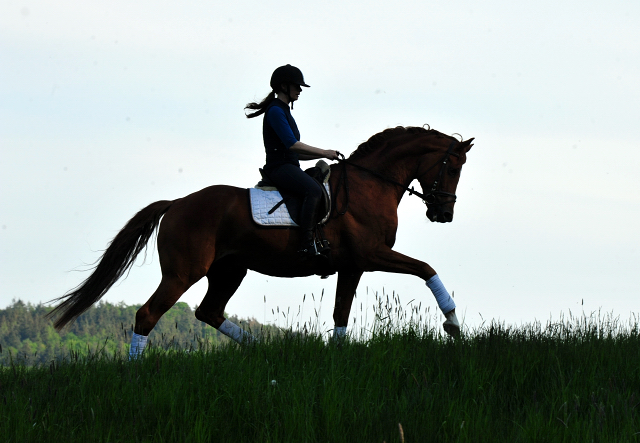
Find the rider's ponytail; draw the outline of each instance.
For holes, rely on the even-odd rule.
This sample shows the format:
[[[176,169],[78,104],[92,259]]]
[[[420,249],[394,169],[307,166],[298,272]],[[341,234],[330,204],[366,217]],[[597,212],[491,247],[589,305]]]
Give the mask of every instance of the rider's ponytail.
[[[256,111],[245,115],[248,118],[253,118],[258,116],[264,113],[269,105],[276,97],[276,93],[273,90],[259,103],[252,102],[247,104],[244,109],[249,109]]]

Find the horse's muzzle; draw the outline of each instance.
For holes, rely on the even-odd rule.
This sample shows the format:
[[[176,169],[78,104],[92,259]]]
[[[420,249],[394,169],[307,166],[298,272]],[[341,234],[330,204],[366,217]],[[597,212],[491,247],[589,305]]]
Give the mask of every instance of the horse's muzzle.
[[[429,220],[433,222],[446,223],[451,222],[453,218],[453,210],[451,209],[445,208],[441,206],[435,206],[437,207],[427,208],[426,215]]]

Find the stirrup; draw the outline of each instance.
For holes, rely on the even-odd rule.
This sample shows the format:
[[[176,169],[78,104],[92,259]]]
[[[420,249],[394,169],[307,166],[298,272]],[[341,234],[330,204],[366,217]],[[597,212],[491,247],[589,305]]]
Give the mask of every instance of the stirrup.
[[[327,240],[323,240],[323,241],[317,243],[317,246],[316,246],[318,254],[327,255],[331,252],[331,249]]]
[[[315,245],[315,241],[311,243],[306,245],[304,245],[299,249],[298,249],[297,253],[306,257],[314,257],[319,254]]]

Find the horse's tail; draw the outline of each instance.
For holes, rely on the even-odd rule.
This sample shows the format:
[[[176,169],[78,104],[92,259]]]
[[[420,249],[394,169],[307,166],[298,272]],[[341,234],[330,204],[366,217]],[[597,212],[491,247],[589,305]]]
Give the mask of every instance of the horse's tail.
[[[131,267],[139,253],[145,248],[148,241],[158,226],[161,218],[169,209],[174,201],[158,201],[139,211],[113,239],[95,267],[93,273],[77,287],[63,296],[52,301],[64,300],[46,316],[50,318],[59,316],[53,325],[59,330],[87,310],[105,294],[127,270]]]

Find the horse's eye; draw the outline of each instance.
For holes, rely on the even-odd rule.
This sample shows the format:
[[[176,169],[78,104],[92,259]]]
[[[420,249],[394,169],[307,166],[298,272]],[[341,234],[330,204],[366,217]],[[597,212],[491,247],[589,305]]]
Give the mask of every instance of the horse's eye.
[[[452,168],[448,169],[448,174],[451,176],[455,176],[459,174],[460,172],[460,168]]]

